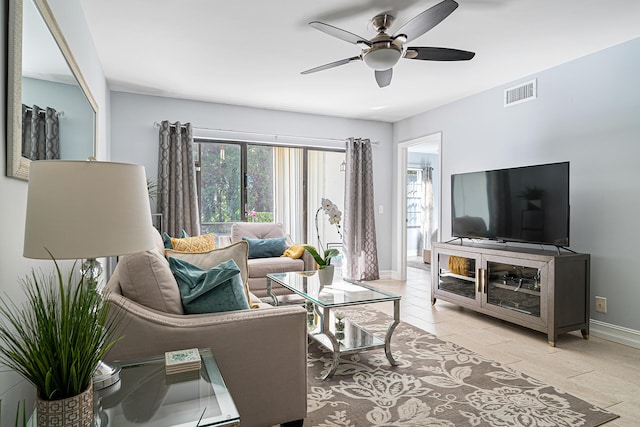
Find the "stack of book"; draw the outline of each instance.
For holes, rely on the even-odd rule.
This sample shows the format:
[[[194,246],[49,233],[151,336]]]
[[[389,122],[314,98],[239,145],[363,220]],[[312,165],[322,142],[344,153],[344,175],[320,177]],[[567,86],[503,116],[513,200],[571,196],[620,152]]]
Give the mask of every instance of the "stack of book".
[[[198,370],[201,368],[201,358],[198,349],[194,347],[194,349],[179,350],[165,353],[165,366],[166,374],[175,374]]]

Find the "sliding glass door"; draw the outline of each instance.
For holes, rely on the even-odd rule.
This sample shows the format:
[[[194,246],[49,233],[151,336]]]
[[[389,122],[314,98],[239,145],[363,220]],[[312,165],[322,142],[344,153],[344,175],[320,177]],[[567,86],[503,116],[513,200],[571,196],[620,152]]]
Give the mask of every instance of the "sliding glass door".
[[[229,235],[231,224],[238,221],[282,223],[295,242],[317,244],[314,216],[323,198],[331,199],[342,211],[344,203],[344,152],[337,152],[298,147],[274,146],[241,142],[226,142],[202,140],[196,141],[197,179],[199,190],[202,232],[212,232],[218,235]],[[341,242],[334,226],[329,227],[328,219],[320,217],[319,226],[323,244]]]
[[[246,145],[246,178],[244,187],[246,194],[245,214],[243,220],[251,222],[273,222],[275,209],[274,202],[274,147],[263,145]]]
[[[345,173],[344,168],[345,153],[315,150],[308,150],[307,184],[307,198],[309,208],[306,215],[307,231],[307,243],[319,247],[318,234],[325,250],[328,245],[332,247],[342,246],[342,240],[335,225],[331,225],[328,218],[323,211],[317,212],[321,205],[322,199],[328,199],[338,206],[341,212],[344,212]],[[318,214],[318,227],[316,230],[316,214]]]
[[[212,142],[201,144],[195,144],[198,151],[195,157],[196,159],[197,181],[199,189],[199,200],[201,223],[201,233],[213,232],[217,235],[228,235],[230,231],[230,223],[243,220],[243,196],[242,185],[243,180],[242,151],[241,145]]]

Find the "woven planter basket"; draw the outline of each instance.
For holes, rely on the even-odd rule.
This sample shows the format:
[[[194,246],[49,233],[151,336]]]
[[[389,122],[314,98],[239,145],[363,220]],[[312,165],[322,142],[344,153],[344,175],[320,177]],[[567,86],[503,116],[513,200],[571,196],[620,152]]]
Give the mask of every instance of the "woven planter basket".
[[[78,395],[69,398],[57,400],[47,400],[37,399],[37,427],[91,427],[93,424],[93,387],[91,384],[86,391]]]

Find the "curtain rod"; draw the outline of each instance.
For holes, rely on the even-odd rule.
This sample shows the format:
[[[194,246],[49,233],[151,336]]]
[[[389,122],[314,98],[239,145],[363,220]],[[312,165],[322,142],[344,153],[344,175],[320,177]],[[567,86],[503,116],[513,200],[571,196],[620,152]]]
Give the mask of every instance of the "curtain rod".
[[[314,137],[291,135],[283,135],[269,134],[257,132],[222,129],[203,128],[192,126],[193,131],[216,132],[220,132],[239,135],[247,135],[257,137],[270,137],[277,143],[279,138],[281,139],[291,139],[316,141],[324,141],[333,143],[340,142],[346,142],[348,138],[336,138]],[[160,128],[160,122],[154,121],[154,128]],[[371,141],[371,145],[379,145],[379,142],[375,141]],[[170,127],[175,127],[175,124],[170,124]]]
[[[57,116],[55,117],[63,117],[64,115],[64,111],[56,111],[55,115]],[[25,109],[29,111],[33,112],[33,107],[28,106],[24,106]],[[46,110],[41,108],[39,112],[39,114],[46,114]]]

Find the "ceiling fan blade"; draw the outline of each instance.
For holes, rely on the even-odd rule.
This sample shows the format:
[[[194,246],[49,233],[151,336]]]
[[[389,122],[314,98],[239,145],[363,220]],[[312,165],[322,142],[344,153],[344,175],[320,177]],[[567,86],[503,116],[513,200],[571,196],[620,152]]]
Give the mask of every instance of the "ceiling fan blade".
[[[453,12],[458,7],[458,3],[453,0],[444,0],[421,13],[406,23],[394,33],[394,38],[400,35],[405,35],[408,42],[419,37],[437,25]]]
[[[334,26],[317,21],[313,21],[308,24],[314,28],[327,34],[353,44],[357,44],[359,42],[363,42],[369,45],[369,41],[365,38],[352,33]]]
[[[412,59],[438,61],[460,61],[469,60],[476,56],[474,52],[455,49],[436,47],[408,47],[404,58]]]
[[[382,71],[375,71],[375,78],[377,83],[380,88],[388,86],[391,82],[393,73],[393,69],[391,67],[390,69]]]
[[[300,72],[304,75],[309,74],[343,65],[356,60],[361,60],[360,55],[355,57],[348,58],[341,60],[337,61],[323,65],[310,69]]]

